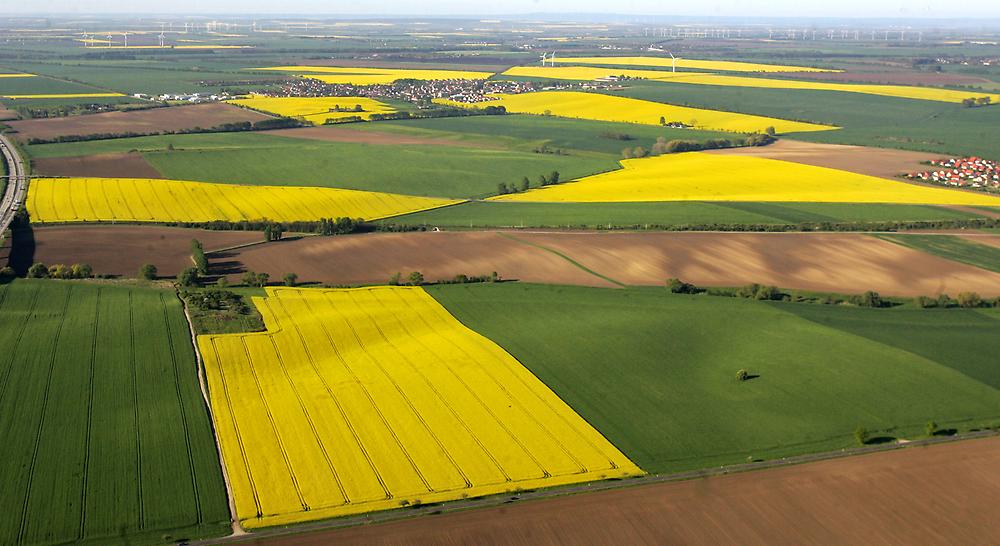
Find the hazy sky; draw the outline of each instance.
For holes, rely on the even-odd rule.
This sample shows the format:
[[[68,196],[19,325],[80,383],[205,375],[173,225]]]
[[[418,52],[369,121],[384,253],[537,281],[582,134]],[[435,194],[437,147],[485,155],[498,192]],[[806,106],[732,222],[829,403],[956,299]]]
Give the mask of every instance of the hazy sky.
[[[304,0],[164,0],[155,2],[130,0],[0,0],[0,15],[7,13],[95,13],[106,12],[129,13],[289,13],[325,15],[350,14],[399,14],[444,16],[453,15],[540,13],[609,13],[643,15],[809,17],[845,17],[1000,18],[1000,1],[995,0],[663,0],[515,0],[470,1],[466,0],[384,0],[378,1]]]

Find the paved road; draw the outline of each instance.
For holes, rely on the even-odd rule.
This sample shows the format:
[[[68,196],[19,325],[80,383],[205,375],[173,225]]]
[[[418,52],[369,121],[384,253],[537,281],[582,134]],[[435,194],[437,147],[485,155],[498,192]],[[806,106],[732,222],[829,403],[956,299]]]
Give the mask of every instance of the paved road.
[[[0,233],[6,231],[13,220],[18,209],[23,206],[27,189],[27,173],[23,162],[16,149],[7,136],[0,134],[0,151],[3,155],[8,168],[8,183],[3,197],[0,201]]]

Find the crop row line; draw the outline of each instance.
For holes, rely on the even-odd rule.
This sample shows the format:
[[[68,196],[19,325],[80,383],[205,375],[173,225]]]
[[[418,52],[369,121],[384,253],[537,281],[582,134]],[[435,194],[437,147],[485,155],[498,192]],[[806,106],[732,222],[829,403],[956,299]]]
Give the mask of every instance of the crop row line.
[[[131,372],[133,403],[133,413],[136,448],[137,494],[139,513],[139,529],[143,529],[145,525],[145,516],[143,503],[141,445],[141,429],[139,410],[138,387],[135,343],[133,297],[133,293],[129,290],[128,294],[129,358]]]
[[[42,402],[39,412],[40,417],[33,446],[31,459],[27,473],[27,481],[22,503],[18,535],[18,542],[23,544],[29,515],[29,509],[32,487],[41,439],[43,434],[54,368],[57,357],[59,344],[73,289],[73,285],[69,285],[67,289],[55,335],[53,337],[52,347],[46,379],[45,387],[43,391]]]
[[[289,385],[310,428],[313,438],[320,450],[328,468],[335,480],[342,496],[345,500],[344,504],[350,504],[349,498],[327,450],[321,439],[314,421],[307,408],[303,398],[287,370],[287,366],[274,339],[274,336],[267,336],[270,342],[278,361],[280,367],[285,378]],[[298,332],[297,326],[293,325],[293,329]]]
[[[180,372],[174,344],[174,340],[170,325],[169,316],[164,294],[160,292],[159,297],[162,313],[174,378],[175,392],[181,415],[181,422],[185,440],[185,448],[188,459],[192,490],[196,513],[196,521],[199,526],[203,523],[203,515],[201,505],[201,499],[198,487],[196,469],[191,442],[191,436],[189,432],[189,425],[186,405],[183,398]]]
[[[228,411],[232,421],[243,464],[243,467],[246,471],[254,501],[256,510],[256,516],[259,518],[263,516],[259,495],[253,476],[252,470],[250,466],[246,448],[236,415],[234,411],[231,397],[225,375],[225,368],[222,364],[222,360],[219,353],[215,338],[211,336],[210,340],[214,356],[215,362],[219,363],[218,368],[222,385],[222,389]]]
[[[91,441],[95,385],[94,379],[99,331],[100,310],[102,287],[96,289],[95,307],[92,331],[91,352],[88,365],[88,385],[87,414],[85,436],[83,470],[81,478],[82,484],[80,498],[80,522],[77,539],[82,540],[85,535],[87,520],[87,494],[89,479]]]
[[[417,476],[421,481],[426,491],[430,492],[434,491],[430,484],[416,463],[414,459],[402,442],[397,433],[391,426],[385,415],[376,403],[370,391],[364,384],[356,372],[348,363],[348,359],[344,358],[325,323],[316,316],[314,311],[308,301],[304,299],[303,301],[315,319],[322,327],[331,346],[337,355],[344,368],[351,376],[353,381],[359,386],[373,410],[389,433]]]
[[[298,325],[293,323],[293,328],[305,350],[308,361],[314,372],[321,382],[328,395],[337,408],[341,418],[350,432],[355,442],[379,483],[387,500],[393,497],[366,447],[364,445],[353,423],[348,419],[346,411],[326,379],[321,373],[313,355]],[[339,476],[335,475],[346,502],[351,502],[348,494],[344,491]],[[278,300],[287,316],[288,313],[284,307],[284,303]]]
[[[385,368],[378,359],[372,358],[366,349],[362,354],[373,364],[392,385],[399,395],[404,401],[411,412],[417,419],[464,481],[466,488],[472,487],[471,481],[430,425],[422,414],[418,411],[410,398],[404,391],[399,384]],[[366,348],[353,323],[345,317],[339,307],[334,304],[333,308],[342,318],[360,347]],[[368,320],[386,343],[388,345],[395,347],[379,326],[375,320],[368,316]],[[402,352],[396,350],[403,359],[409,361]],[[353,293],[348,293],[350,298],[354,297]]]
[[[264,407],[266,415],[277,443],[295,492],[303,510],[308,511],[309,507],[303,496],[298,480],[293,470],[288,454],[287,450],[281,437],[270,406],[263,392],[259,377],[253,365],[252,357],[245,336],[240,336],[240,341],[250,370],[250,374],[254,381],[260,401]]]

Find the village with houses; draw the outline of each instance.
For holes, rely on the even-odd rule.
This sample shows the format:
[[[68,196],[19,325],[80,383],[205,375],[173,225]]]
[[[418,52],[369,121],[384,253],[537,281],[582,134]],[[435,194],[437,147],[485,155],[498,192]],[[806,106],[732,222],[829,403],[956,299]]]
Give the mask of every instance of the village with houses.
[[[991,191],[1000,191],[1000,172],[997,161],[989,160],[976,157],[931,160],[929,164],[938,169],[936,170],[906,174],[904,177],[908,179],[956,187],[979,189]]]

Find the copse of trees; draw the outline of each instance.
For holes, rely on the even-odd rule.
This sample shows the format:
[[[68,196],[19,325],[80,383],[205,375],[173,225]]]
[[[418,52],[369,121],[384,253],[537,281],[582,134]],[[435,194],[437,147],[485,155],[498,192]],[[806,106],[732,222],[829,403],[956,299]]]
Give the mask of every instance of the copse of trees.
[[[709,139],[702,141],[677,139],[669,140],[660,136],[649,150],[641,146],[623,149],[622,154],[624,159],[640,158],[668,154],[738,147],[748,147],[769,145],[777,140],[774,136],[766,133],[754,133],[742,140],[718,139]],[[772,126],[767,129],[773,131]]]
[[[269,273],[263,272],[257,273],[250,271],[246,271],[242,277],[242,282],[247,286],[261,288],[267,285],[270,279]]]
[[[991,103],[991,97],[987,96],[982,97],[970,97],[962,100],[961,105],[967,108],[989,106]]]
[[[84,279],[93,277],[93,269],[89,264],[81,263],[77,263],[70,266],[63,264],[55,264],[48,266],[40,262],[35,262],[27,271],[27,278],[75,279]]]
[[[41,144],[79,142],[141,137],[146,136],[181,134],[195,134],[252,131],[260,131],[299,127],[307,125],[303,122],[292,118],[270,118],[254,122],[249,121],[225,123],[207,128],[197,127],[184,129],[147,132],[121,131],[117,132],[93,133],[78,135],[61,135],[50,138],[41,138],[35,137],[27,139],[28,144]]]
[[[156,279],[158,274],[158,270],[156,266],[152,264],[146,263],[141,266],[138,274],[140,279],[151,281]]]
[[[181,271],[177,276],[176,281],[179,286],[184,287],[190,287],[197,286],[199,281],[199,275],[196,267],[190,267]]]

